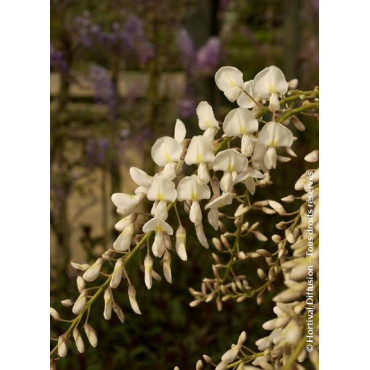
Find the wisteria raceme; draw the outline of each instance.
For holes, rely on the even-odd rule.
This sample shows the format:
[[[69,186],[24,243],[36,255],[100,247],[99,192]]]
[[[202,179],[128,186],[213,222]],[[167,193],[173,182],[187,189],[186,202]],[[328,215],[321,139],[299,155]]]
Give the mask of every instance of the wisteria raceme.
[[[297,114],[318,112],[319,88],[309,91],[297,90],[297,83],[288,83],[279,67],[271,66],[258,73],[253,81],[244,81],[242,72],[234,67],[227,66],[219,69],[215,76],[216,84],[229,100],[238,104],[222,120],[216,115],[213,107],[206,101],[200,102],[196,109],[200,132],[188,138],[186,124],[178,118],[172,135],[159,138],[153,144],[151,156],[158,170],[151,175],[136,167],[130,168],[130,176],[137,186],[133,194],[116,193],[111,196],[121,218],[115,225],[118,235],[112,247],[92,264],[71,263],[73,267],[83,275],[78,277],[78,294],[75,299],[66,299],[61,303],[66,307],[71,307],[75,316],[66,332],[59,337],[51,353],[53,363],[67,354],[71,333],[79,352],[85,350],[80,331],[85,316],[84,330],[90,344],[95,347],[98,343],[96,331],[88,324],[90,308],[100,295],[104,300],[104,319],[109,320],[114,312],[123,324],[125,314],[115,301],[116,288],[125,284],[131,308],[137,314],[142,314],[137,300],[135,287],[125,266],[140,249],[146,250],[140,266],[143,272],[142,282],[149,290],[154,288],[153,280],[161,280],[160,274],[154,270],[154,260],[160,259],[165,280],[170,284],[178,272],[170,269],[174,251],[183,262],[188,259],[186,242],[188,233],[192,231],[184,227],[185,221],[180,215],[182,208],[194,227],[194,233],[203,247],[210,248],[213,260],[212,271],[214,276],[204,278],[199,291],[189,288],[194,298],[191,307],[214,301],[218,310],[222,310],[224,302],[228,300],[242,301],[253,297],[259,305],[269,291],[273,291],[278,274],[283,277],[286,289],[274,296],[276,318],[272,318],[262,326],[272,333],[256,342],[259,352],[252,352],[245,344],[248,336],[243,331],[236,343],[216,362],[206,355],[196,363],[196,369],[201,369],[204,363],[217,369],[290,369],[293,365],[300,369],[299,362],[306,359],[303,330],[308,317],[304,309],[304,296],[308,288],[312,294],[311,310],[313,346],[309,359],[316,367],[318,308],[317,303],[318,277],[318,168],[309,169],[295,184],[296,191],[306,191],[302,196],[288,195],[281,200],[285,205],[274,199],[252,200],[258,189],[273,185],[274,169],[297,156],[291,148],[296,140],[291,129],[297,126]],[[261,214],[263,219],[275,213],[280,219],[276,226],[277,233],[269,237],[263,234],[259,222],[250,223],[248,216],[251,211]],[[250,259],[260,259],[266,268],[259,267],[256,271],[245,270],[244,274],[237,273],[234,266],[241,266]],[[305,156],[307,162],[313,164],[318,160],[318,151],[314,151]],[[219,235],[211,239],[204,227],[208,222]],[[60,314],[51,308],[51,316],[56,320],[61,320]],[[306,279],[307,268],[310,272],[314,284]],[[297,209],[289,210],[299,199],[301,203]],[[251,283],[257,279],[262,283],[256,286]],[[141,212],[144,207],[149,213]]]

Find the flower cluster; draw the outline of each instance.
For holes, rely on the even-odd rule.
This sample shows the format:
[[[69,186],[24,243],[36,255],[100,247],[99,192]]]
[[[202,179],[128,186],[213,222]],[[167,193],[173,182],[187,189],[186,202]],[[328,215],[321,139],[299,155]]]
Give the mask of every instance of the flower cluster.
[[[125,282],[131,307],[135,313],[141,314],[136,298],[136,291],[125,268],[132,257],[139,249],[146,248],[146,254],[141,266],[144,273],[143,281],[149,290],[153,287],[153,279],[161,280],[160,274],[154,270],[154,259],[161,259],[164,279],[172,283],[171,258],[174,250],[181,260],[187,261],[186,243],[187,233],[180,215],[181,205],[194,227],[195,235],[203,247],[209,248],[211,243],[215,248],[213,269],[214,277],[203,279],[201,291],[190,290],[196,299],[189,304],[194,306],[215,300],[218,310],[222,310],[222,303],[231,298],[240,302],[255,295],[259,304],[265,292],[272,289],[274,280],[279,273],[283,272],[287,286],[284,298],[275,297],[277,320],[265,325],[267,329],[273,330],[271,335],[256,345],[271,351],[266,356],[266,363],[286,363],[286,343],[294,342],[292,332],[298,327],[297,320],[287,313],[283,304],[300,296],[304,287],[302,283],[302,266],[306,266],[301,247],[307,239],[302,230],[304,205],[296,212],[287,212],[281,204],[271,199],[252,202],[251,198],[259,188],[272,184],[271,173],[276,167],[278,162],[287,162],[297,155],[291,148],[295,139],[290,126],[295,126],[299,131],[305,128],[295,114],[318,110],[318,90],[304,92],[296,89],[297,80],[287,82],[282,71],[274,65],[259,72],[253,80],[244,82],[242,72],[233,67],[221,67],[215,75],[216,84],[230,102],[237,102],[238,106],[231,110],[222,121],[218,119],[212,106],[205,101],[200,102],[196,109],[200,133],[188,138],[185,123],[177,119],[173,136],[164,136],[155,141],[150,154],[158,169],[157,173],[149,174],[134,166],[130,170],[130,175],[136,187],[134,194],[116,193],[112,195],[112,200],[121,219],[114,225],[119,234],[112,247],[92,264],[73,264],[74,268],[81,271],[82,275],[77,278],[77,286],[80,294],[75,301],[68,299],[61,304],[72,307],[72,313],[76,315],[67,331],[55,340],[59,343],[52,350],[53,361],[67,354],[67,343],[72,332],[78,350],[82,352],[84,347],[82,338],[78,331],[82,318],[86,315],[84,330],[91,345],[97,345],[97,337],[93,328],[87,323],[90,307],[99,296],[103,294],[105,305],[103,315],[106,320],[110,319],[113,311],[124,322],[123,310],[115,303],[113,292],[121,283]],[[271,252],[267,249],[243,250],[243,241],[252,236],[260,242],[265,242],[269,239],[259,231],[259,223],[249,224],[245,216],[253,209],[268,214],[277,214],[284,217],[295,216],[294,221],[283,221],[277,225],[280,230],[284,230],[284,237],[275,234],[272,238],[278,247],[276,252]],[[260,268],[256,273],[265,282],[257,288],[251,286],[246,275],[234,273],[234,264],[250,258],[264,258],[268,267],[267,272]],[[237,343],[223,356],[217,370],[230,368],[235,359],[243,355],[243,344],[247,336],[243,332]],[[203,227],[207,221],[220,235],[210,241]],[[88,288],[85,284],[103,278],[103,284]],[[226,218],[234,220],[235,230],[226,227],[224,222]],[[275,343],[276,333],[289,340]],[[294,251],[293,258],[288,258],[288,242]],[[61,317],[53,308],[51,314],[57,321]],[[282,199],[288,203],[296,199],[293,195]],[[306,158],[312,161],[317,157],[316,152]],[[288,306],[299,316],[300,311]],[[225,264],[224,257],[229,255],[229,259]],[[107,271],[112,264],[113,272]],[[149,214],[142,211],[149,208]],[[236,367],[245,361],[240,360]],[[259,364],[262,369],[269,369]],[[304,199],[306,205],[310,200]]]

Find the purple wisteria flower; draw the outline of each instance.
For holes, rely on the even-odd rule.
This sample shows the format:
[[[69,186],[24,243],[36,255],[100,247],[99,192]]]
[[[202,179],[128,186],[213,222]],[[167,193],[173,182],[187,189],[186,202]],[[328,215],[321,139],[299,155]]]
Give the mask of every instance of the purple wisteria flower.
[[[200,48],[197,53],[196,62],[196,70],[205,73],[212,73],[217,67],[220,59],[221,53],[221,43],[219,37],[212,37],[208,39],[205,45]]]
[[[65,59],[64,58],[63,53],[55,48],[51,43],[50,46],[50,64],[51,68],[58,70],[62,72],[66,72],[68,69],[68,65]]]
[[[110,112],[113,119],[117,117],[117,108],[118,102],[116,90],[110,76],[108,71],[104,68],[100,66],[93,64],[90,68],[89,75],[88,79],[93,88],[96,101],[100,104],[106,105]]]

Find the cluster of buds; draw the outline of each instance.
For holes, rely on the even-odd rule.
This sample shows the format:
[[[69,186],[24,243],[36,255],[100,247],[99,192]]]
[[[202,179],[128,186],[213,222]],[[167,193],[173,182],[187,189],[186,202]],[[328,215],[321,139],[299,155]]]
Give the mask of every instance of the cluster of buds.
[[[319,340],[318,325],[318,299],[319,249],[318,245],[319,237],[318,217],[319,197],[319,169],[312,169],[306,171],[295,184],[295,190],[305,190],[304,195],[297,197],[290,195],[281,199],[287,203],[291,203],[298,198],[302,203],[298,210],[291,213],[296,215],[292,220],[279,222],[276,226],[279,231],[284,233],[284,237],[274,233],[272,240],[278,246],[275,254],[279,257],[278,271],[283,273],[285,289],[273,298],[275,305],[273,309],[276,317],[262,324],[263,329],[271,332],[268,336],[260,338],[255,343],[258,353],[248,349],[248,352],[242,353],[238,347],[234,345],[223,355],[220,363],[216,364],[212,362],[209,356],[203,355],[205,361],[217,370],[229,368],[240,370],[270,370],[277,369],[288,370],[294,368],[301,370],[306,368],[302,363],[308,358],[314,367],[318,369],[318,344]],[[282,206],[275,202],[269,205],[280,215],[289,215]],[[259,268],[257,275],[268,282],[272,280],[270,268],[268,273]],[[315,163],[318,159],[318,151],[314,151],[305,157],[306,162]],[[199,292],[193,292],[194,295],[199,297]],[[251,294],[248,288],[246,294]],[[244,331],[241,336],[245,335]]]
[[[260,210],[267,214],[290,215],[279,202],[269,200],[252,202],[250,198],[255,194],[257,188],[271,185],[271,170],[276,168],[278,161],[287,162],[297,155],[291,148],[295,139],[289,125],[301,130],[305,128],[295,115],[302,111],[318,111],[318,90],[306,92],[296,90],[296,81],[287,82],[283,73],[278,67],[271,66],[258,73],[252,81],[243,81],[242,72],[233,67],[221,67],[215,76],[216,85],[231,102],[237,102],[238,106],[230,111],[222,121],[218,120],[211,105],[204,101],[199,104],[196,110],[201,134],[187,138],[186,125],[180,119],[176,121],[173,137],[167,136],[157,139],[151,150],[151,156],[159,170],[153,175],[135,167],[130,168],[130,176],[137,186],[134,194],[116,193],[112,195],[112,200],[121,219],[114,225],[119,234],[112,247],[92,264],[71,263],[74,268],[82,273],[77,279],[78,296],[76,300],[66,299],[61,304],[71,308],[75,316],[69,329],[57,339],[58,343],[52,351],[53,361],[66,355],[71,332],[79,352],[84,350],[83,340],[78,330],[82,319],[86,315],[84,330],[91,345],[97,346],[97,337],[95,331],[87,322],[91,306],[99,295],[103,295],[105,304],[103,315],[106,320],[110,319],[113,311],[124,322],[123,310],[115,303],[113,291],[125,280],[131,309],[138,314],[142,314],[136,299],[136,291],[125,268],[126,264],[139,249],[146,248],[146,254],[141,264],[144,275],[143,280],[148,290],[153,287],[153,279],[161,280],[160,274],[154,270],[155,259],[159,259],[163,269],[163,276],[168,282],[172,282],[171,258],[173,249],[182,260],[187,261],[186,242],[186,231],[179,210],[180,204],[194,226],[195,235],[203,247],[209,248],[210,244],[204,228],[205,217],[220,236],[211,240],[216,251],[227,252],[229,259],[225,264],[215,252],[213,268],[214,278],[203,280],[201,292],[191,291],[196,298],[190,305],[195,306],[204,301],[216,300],[218,309],[222,310],[222,301],[234,298],[239,302],[257,293],[257,302],[262,301],[262,295],[266,289],[271,290],[275,277],[282,269],[288,271],[282,263],[287,252],[286,243],[275,237],[279,247],[278,253],[274,254],[263,248],[251,251],[242,250],[240,241],[252,236],[255,241],[265,243],[269,239],[258,230],[259,223],[249,224],[245,217],[252,210]],[[264,258],[269,268],[265,273],[261,268],[258,275],[267,282],[256,290],[249,285],[247,276],[234,273],[233,268],[235,263],[250,258]],[[237,356],[244,340],[242,335],[236,346],[232,347],[221,363],[229,364],[233,355]],[[284,240],[299,240],[299,235],[291,229],[292,237],[287,230]],[[236,230],[227,230],[225,219],[233,219]],[[102,279],[102,284],[90,287],[86,284]],[[61,320],[59,315],[53,308],[52,315],[54,319]],[[142,211],[143,207],[151,210],[149,214]],[[113,265],[113,270],[107,270]]]

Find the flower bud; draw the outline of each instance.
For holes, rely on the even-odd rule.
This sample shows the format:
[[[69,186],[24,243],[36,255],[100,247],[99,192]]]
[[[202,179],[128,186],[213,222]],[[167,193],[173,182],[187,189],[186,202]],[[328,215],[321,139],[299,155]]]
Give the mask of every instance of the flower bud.
[[[298,84],[298,79],[293,79],[289,81],[288,84],[288,89],[292,90],[293,88],[293,90],[297,88]]]
[[[104,261],[102,258],[98,258],[94,264],[87,269],[83,275],[83,279],[89,282],[93,281],[98,277],[102,266]]]
[[[59,314],[54,308],[50,307],[50,314],[53,318],[53,319],[58,321],[59,319],[60,321],[60,316]]]
[[[136,292],[135,288],[131,283],[128,288],[128,295],[131,307],[135,313],[141,315],[141,312],[138,305],[136,298]]]
[[[112,311],[113,299],[111,288],[110,287],[106,289],[104,293],[104,303],[105,301],[104,311],[103,315],[106,320],[110,320]]]
[[[68,307],[72,306],[73,304],[72,300],[70,299],[65,299],[67,300],[62,300],[61,303],[63,306]]]
[[[242,346],[245,341],[246,341],[247,337],[247,334],[244,330],[240,335],[238,339],[238,343],[237,341],[238,346]]]
[[[72,267],[77,270],[81,271],[85,271],[91,266],[88,264],[78,264],[80,263],[71,262]]]
[[[170,253],[166,250],[166,251],[163,258],[163,272],[166,280],[170,283],[172,283],[171,263],[171,257]]]
[[[318,161],[319,159],[319,151],[317,150],[315,150],[305,156],[304,159],[307,162],[313,163]]]
[[[79,331],[78,331],[77,327],[73,329],[73,336],[77,349],[80,353],[83,353],[85,349],[84,343]]]
[[[145,276],[144,278],[147,289],[151,289],[152,285],[152,279],[153,265],[153,261],[152,257],[148,254],[147,254],[144,260],[144,272]]]
[[[117,316],[123,325],[124,321],[124,314],[122,310],[118,304],[117,303],[113,303],[113,309]]]
[[[123,268],[123,261],[122,259],[118,259],[115,265],[114,269],[110,283],[110,287],[113,288],[113,289],[118,287],[120,283],[122,278]]]
[[[184,261],[188,260],[187,259],[186,246],[186,229],[181,225],[180,225],[177,230],[176,233],[176,252],[180,258],[181,259]]]
[[[59,357],[65,357],[67,355],[67,351],[68,351],[65,338],[64,338],[62,334],[58,339],[58,353]]]
[[[86,290],[83,290],[75,302],[72,309],[72,312],[77,315],[81,313],[84,309],[86,304]]]
[[[58,351],[59,358],[60,357],[65,357],[67,354],[67,348],[65,338],[63,336],[59,336],[58,341],[57,347]]]
[[[79,293],[81,293],[84,288],[85,290],[85,284],[86,286],[84,279],[80,276],[78,276],[76,280],[77,286]]]
[[[196,364],[196,370],[202,370],[203,368],[203,364],[201,360],[198,360]]]
[[[294,195],[289,195],[280,199],[282,200],[282,201],[286,203],[290,203],[294,201],[295,199]]]
[[[135,214],[131,214],[118,221],[114,226],[117,231],[121,232],[127,227],[131,224],[134,223],[137,217],[137,215]]]
[[[124,229],[113,244],[113,248],[118,251],[127,251],[130,247],[135,228],[134,224],[130,224]]]
[[[96,347],[98,343],[98,339],[96,333],[96,331],[87,323],[85,323],[84,326],[84,330],[88,339],[89,342],[92,347]]]
[[[285,215],[286,213],[286,212],[283,206],[279,203],[275,201],[271,200],[269,200],[269,204],[271,208],[272,208],[280,215]]]

